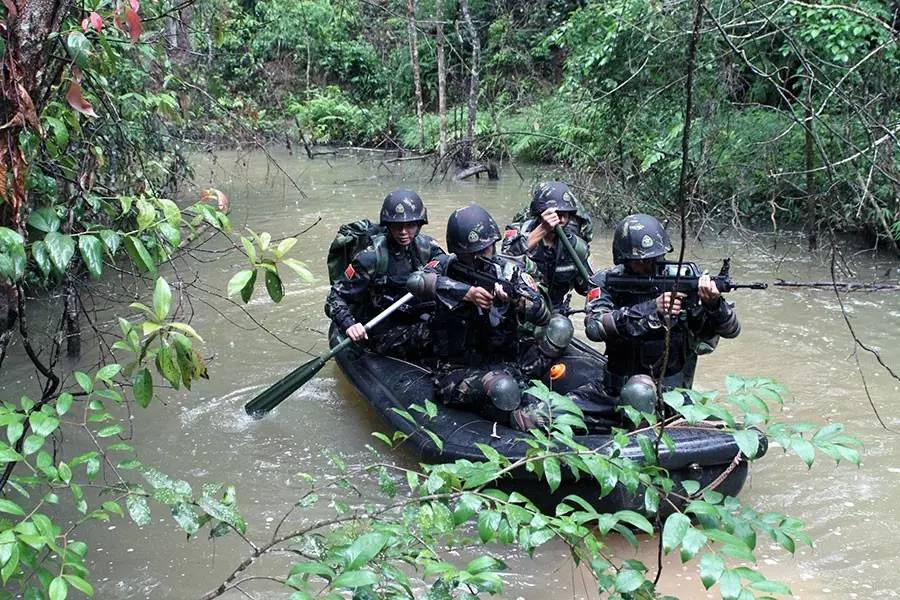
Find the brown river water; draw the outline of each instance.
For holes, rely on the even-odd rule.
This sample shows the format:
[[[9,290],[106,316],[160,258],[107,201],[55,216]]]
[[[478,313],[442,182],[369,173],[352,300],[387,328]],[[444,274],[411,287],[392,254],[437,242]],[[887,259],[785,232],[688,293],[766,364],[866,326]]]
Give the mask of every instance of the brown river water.
[[[190,482],[197,491],[205,481],[234,482],[250,539],[266,540],[285,511],[306,489],[298,473],[331,473],[327,452],[338,454],[349,464],[363,464],[369,456],[370,433],[385,427],[333,363],[265,419],[256,422],[244,415],[243,404],[310,356],[327,350],[327,320],[321,309],[329,287],[324,258],[338,225],[365,216],[376,219],[382,196],[395,187],[407,186],[419,191],[428,206],[431,223],[425,231],[443,241],[445,220],[454,207],[477,200],[503,225],[527,199],[539,172],[525,168],[523,181],[508,167],[497,182],[427,182],[431,171],[411,162],[380,165],[380,154],[313,160],[276,151],[277,162],[306,193],[307,199],[260,153],[225,152],[198,159],[194,183],[185,187],[185,197],[196,198],[200,187],[215,186],[230,196],[233,225],[271,232],[273,239],[295,234],[320,221],[300,237],[290,255],[306,260],[319,280],[310,286],[286,274],[286,296],[277,306],[259,289],[245,310],[283,342],[260,330],[240,308],[210,293],[194,290],[191,322],[204,338],[203,354],[210,356],[210,381],[200,381],[191,392],[169,394],[146,410],[134,409],[134,443],[143,462]],[[900,598],[900,563],[896,539],[900,526],[900,435],[880,428],[867,399],[854,354],[854,345],[832,290],[771,288],[763,292],[741,290],[732,294],[744,329],[739,339],[723,341],[715,353],[701,360],[695,386],[702,389],[721,387],[726,373],[774,377],[792,392],[780,418],[791,421],[841,422],[864,443],[862,466],[834,465],[823,454],[809,471],[801,460],[776,448],[754,466],[740,499],[756,509],[784,512],[804,520],[816,545],[791,556],[761,537],[757,549],[760,569],[790,586],[796,598]],[[247,547],[233,535],[211,541],[204,536],[188,541],[164,509],[156,505],[152,523],[142,529],[123,519],[86,525],[78,531],[91,548],[89,556],[98,598],[195,598],[219,584],[244,557]],[[733,277],[742,281],[828,280],[828,257],[803,252],[801,238],[761,236],[720,239],[710,236],[689,242],[687,256],[713,272],[722,256],[733,256]],[[501,547],[492,548],[509,566],[503,598],[596,598],[589,576],[574,567],[564,546],[547,544],[531,560]],[[900,366],[900,293],[885,292],[848,294],[843,299],[856,333],[897,371]],[[229,277],[241,267],[242,255],[215,253],[225,245],[215,239],[196,254],[203,262],[180,262],[175,267],[186,281],[199,274],[203,288],[222,295]],[[863,351],[857,356],[872,398],[889,429],[900,431],[899,385]],[[719,597],[702,589],[695,565],[665,559],[661,591],[686,599]],[[889,271],[896,281],[900,263],[887,257],[847,250],[848,262],[858,281],[872,281]],[[4,366],[0,390],[19,391],[32,381],[31,370],[9,358]],[[125,312],[132,298],[117,280],[96,284],[97,297],[110,296],[117,302],[100,319]],[[610,228],[598,223],[592,248],[593,268],[610,265]],[[638,553],[614,540],[622,554],[655,565],[655,541],[648,538]],[[254,573],[285,576],[287,559],[265,558]],[[261,582],[253,598],[288,597],[283,590]],[[85,339],[85,358],[91,358],[97,340]],[[146,302],[152,293],[150,285],[136,288]],[[325,506],[313,509],[313,516],[334,514]]]

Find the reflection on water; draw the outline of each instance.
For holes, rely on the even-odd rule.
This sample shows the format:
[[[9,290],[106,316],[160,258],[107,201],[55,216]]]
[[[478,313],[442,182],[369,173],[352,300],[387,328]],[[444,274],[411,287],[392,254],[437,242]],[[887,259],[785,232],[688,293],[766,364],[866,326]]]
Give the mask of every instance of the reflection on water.
[[[194,290],[192,324],[206,340],[211,379],[138,413],[135,444],[144,462],[189,479],[196,489],[202,481],[234,482],[251,531],[259,539],[271,534],[286,508],[305,491],[301,473],[326,471],[330,452],[353,464],[365,461],[372,432],[383,425],[332,364],[267,418],[255,422],[244,415],[243,404],[309,356],[325,350],[327,322],[321,310],[328,288],[324,257],[339,224],[377,214],[384,193],[402,185],[416,188],[425,200],[431,221],[425,231],[442,241],[447,216],[457,206],[477,199],[503,224],[528,198],[531,181],[522,182],[510,169],[499,182],[427,182],[429,171],[410,163],[383,166],[358,158],[308,161],[295,156],[277,156],[282,165],[307,193],[306,200],[258,154],[223,153],[198,162],[196,187],[215,185],[231,198],[233,224],[281,237],[295,234],[319,222],[301,237],[291,255],[306,259],[319,281],[308,286],[287,275],[285,299],[276,307],[259,291],[245,311],[284,342],[278,341],[255,326],[241,308],[220,298],[230,275],[242,267],[239,253],[220,254],[225,242],[214,239],[197,255],[205,262],[177,264],[182,277],[197,269],[205,286]],[[897,436],[879,429],[862,387],[850,339],[832,291],[772,288],[763,292],[741,290],[732,294],[744,329],[738,340],[724,340],[714,354],[702,359],[696,383],[705,390],[719,386],[727,373],[773,376],[794,392],[782,415],[786,420],[841,421],[865,442],[863,467],[834,467],[823,460],[809,471],[799,459],[784,456],[776,447],[753,471],[741,499],[759,510],[785,511],[804,520],[817,546],[789,557],[760,538],[760,566],[769,576],[788,582],[798,598],[896,598],[900,583],[896,546],[889,533],[900,524]],[[153,524],[140,529],[124,521],[84,528],[100,598],[192,598],[219,583],[243,557],[246,547],[234,536],[186,541],[167,515],[155,508]],[[692,242],[687,255],[713,272],[722,256],[733,256],[733,277],[739,281],[828,279],[828,266],[787,245],[736,238]],[[594,598],[588,574],[573,566],[566,549],[552,544],[541,548],[534,560],[510,555],[505,597],[534,599],[550,597]],[[889,293],[856,293],[843,300],[857,332],[891,364],[900,365],[900,296]],[[899,429],[898,384],[876,367],[871,355],[858,355],[872,398],[890,428]],[[690,599],[710,597],[699,583],[696,567],[666,558],[662,591]],[[897,264],[860,255],[852,263],[859,281],[873,280]],[[592,262],[596,266],[611,265],[609,229],[597,226]],[[30,379],[30,371],[6,361],[2,384],[9,390]],[[122,307],[135,298],[114,281],[97,289]],[[635,556],[652,567],[656,560],[655,542],[647,539]],[[277,574],[288,559],[273,558],[260,570]],[[632,553],[620,539],[622,553]]]

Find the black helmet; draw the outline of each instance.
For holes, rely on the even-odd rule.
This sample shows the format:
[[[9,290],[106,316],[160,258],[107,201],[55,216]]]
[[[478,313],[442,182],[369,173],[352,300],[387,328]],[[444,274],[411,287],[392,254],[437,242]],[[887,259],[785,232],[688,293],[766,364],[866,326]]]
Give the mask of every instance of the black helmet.
[[[577,212],[577,200],[566,183],[555,181],[550,182],[544,182],[538,185],[534,192],[532,201],[530,205],[531,214],[536,217],[543,213],[546,209],[553,207],[559,212]]]
[[[626,217],[619,222],[614,231],[614,237],[612,251],[614,263],[618,265],[628,260],[639,260],[660,257],[673,250],[669,236],[660,222],[654,217],[644,214],[634,214]]]
[[[384,198],[380,214],[380,224],[418,222],[422,224],[428,224],[427,211],[421,198],[416,192],[404,189],[398,189],[391,192]]]
[[[497,224],[487,211],[478,205],[471,204],[454,211],[450,216],[447,224],[446,239],[449,252],[454,253],[476,253],[492,245],[502,238]]]

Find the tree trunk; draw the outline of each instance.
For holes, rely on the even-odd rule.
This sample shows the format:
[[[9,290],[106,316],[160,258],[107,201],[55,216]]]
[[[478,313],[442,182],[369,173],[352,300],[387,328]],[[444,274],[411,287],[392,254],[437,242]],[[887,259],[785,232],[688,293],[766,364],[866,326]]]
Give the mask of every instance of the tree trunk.
[[[421,72],[418,53],[417,42],[417,33],[415,12],[416,8],[416,0],[407,0],[408,24],[408,29],[411,63],[414,81],[419,139],[419,150],[423,149],[425,145],[424,130],[424,114],[421,80]]]
[[[473,159],[474,153],[473,149],[475,134],[475,129],[479,88],[479,74],[480,44],[477,31],[472,20],[469,9],[468,0],[460,0],[460,7],[469,33],[472,39],[472,55],[470,67],[470,85],[468,101],[468,115],[465,144],[462,159],[468,163]]]
[[[446,95],[446,79],[445,42],[443,28],[443,21],[444,15],[443,4],[443,0],[436,0],[436,7],[437,47],[436,51],[437,55],[438,97],[439,132],[439,157],[443,158],[447,152],[448,141],[447,120]]]
[[[80,325],[78,311],[78,302],[77,293],[74,284],[71,279],[67,277],[64,289],[64,314],[63,318],[67,352],[67,355],[72,358],[76,358],[80,356],[81,344],[81,338]]]
[[[806,114],[805,143],[806,197],[806,209],[808,236],[808,247],[811,252],[817,248],[816,191],[815,184],[814,157],[813,109],[812,100],[812,84],[810,80],[808,87]]]

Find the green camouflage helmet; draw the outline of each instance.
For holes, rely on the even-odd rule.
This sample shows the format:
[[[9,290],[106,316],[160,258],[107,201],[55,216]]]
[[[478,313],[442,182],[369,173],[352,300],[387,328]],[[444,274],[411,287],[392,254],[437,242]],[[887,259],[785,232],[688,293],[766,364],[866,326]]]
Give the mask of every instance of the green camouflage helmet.
[[[418,222],[423,225],[428,223],[427,211],[421,198],[416,192],[404,189],[398,189],[391,192],[384,198],[380,214],[380,224]]]
[[[449,252],[459,254],[471,254],[479,252],[492,245],[501,239],[499,227],[489,213],[483,208],[475,204],[471,204],[453,211],[448,220],[446,234],[446,239]]]
[[[563,182],[553,181],[542,183],[535,189],[530,207],[531,214],[535,217],[539,216],[546,210],[551,207],[555,208],[557,212],[568,212],[575,213],[578,211],[577,200],[567,184]]]
[[[612,251],[614,263],[618,265],[630,260],[640,260],[660,257],[673,250],[669,236],[660,222],[655,218],[646,214],[634,214],[625,217],[617,225],[614,231],[614,237]]]

